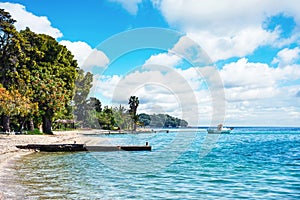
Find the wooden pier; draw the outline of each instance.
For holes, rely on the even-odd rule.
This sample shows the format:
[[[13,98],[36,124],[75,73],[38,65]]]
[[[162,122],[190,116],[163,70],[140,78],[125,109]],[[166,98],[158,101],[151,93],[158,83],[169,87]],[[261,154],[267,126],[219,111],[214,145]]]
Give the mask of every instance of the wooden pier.
[[[88,151],[101,152],[122,151],[151,151],[151,146],[149,146],[147,142],[146,145],[142,146],[87,146],[84,144],[34,144],[22,145],[18,145],[15,147],[22,149],[29,149],[37,151],[50,152],[69,152]]]

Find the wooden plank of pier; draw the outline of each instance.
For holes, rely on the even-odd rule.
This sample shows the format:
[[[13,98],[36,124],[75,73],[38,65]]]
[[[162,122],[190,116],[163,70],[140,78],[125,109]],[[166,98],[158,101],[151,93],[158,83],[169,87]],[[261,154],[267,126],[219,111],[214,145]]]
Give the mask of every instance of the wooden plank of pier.
[[[29,144],[27,145],[18,145],[15,147],[22,149],[29,149],[38,151],[51,152],[68,152],[87,151],[108,152],[111,151],[151,151],[151,146],[147,145],[143,146],[87,146],[84,144]]]

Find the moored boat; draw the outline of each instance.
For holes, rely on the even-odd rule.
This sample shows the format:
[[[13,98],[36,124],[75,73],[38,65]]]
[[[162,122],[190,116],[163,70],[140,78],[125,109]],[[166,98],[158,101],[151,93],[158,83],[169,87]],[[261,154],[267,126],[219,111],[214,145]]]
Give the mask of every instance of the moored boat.
[[[207,131],[208,133],[213,134],[229,134],[233,128],[222,127],[224,126],[221,124],[220,124],[216,127],[208,128]]]

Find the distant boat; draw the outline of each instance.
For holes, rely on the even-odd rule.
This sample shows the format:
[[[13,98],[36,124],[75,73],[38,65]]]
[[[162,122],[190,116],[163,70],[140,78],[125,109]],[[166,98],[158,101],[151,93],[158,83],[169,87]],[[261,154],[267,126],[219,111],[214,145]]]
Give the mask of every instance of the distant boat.
[[[229,134],[233,128],[227,128],[222,126],[224,125],[220,124],[216,127],[206,129],[208,130],[206,131],[210,134]]]

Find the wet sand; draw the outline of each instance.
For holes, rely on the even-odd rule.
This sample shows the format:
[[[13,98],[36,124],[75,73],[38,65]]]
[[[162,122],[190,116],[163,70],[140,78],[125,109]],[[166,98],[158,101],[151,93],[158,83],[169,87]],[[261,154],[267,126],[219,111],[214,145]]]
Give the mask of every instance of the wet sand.
[[[70,131],[54,132],[54,135],[12,135],[0,134],[0,180],[2,180],[2,177],[5,176],[5,169],[9,168],[13,163],[14,161],[27,154],[34,153],[34,151],[30,150],[25,150],[16,148],[16,145],[39,144],[63,144],[69,143],[71,144],[75,142],[77,143],[81,143],[89,145],[95,145],[103,143],[108,139],[103,138],[91,137],[87,137],[82,134],[87,133],[93,133],[93,130],[81,130],[79,131]],[[4,199],[4,195],[0,190],[0,200]]]

